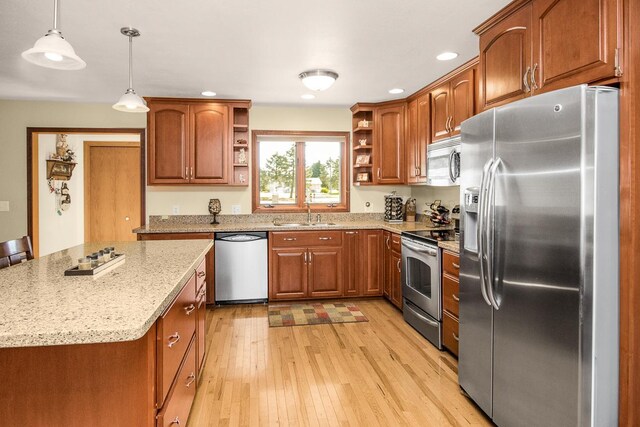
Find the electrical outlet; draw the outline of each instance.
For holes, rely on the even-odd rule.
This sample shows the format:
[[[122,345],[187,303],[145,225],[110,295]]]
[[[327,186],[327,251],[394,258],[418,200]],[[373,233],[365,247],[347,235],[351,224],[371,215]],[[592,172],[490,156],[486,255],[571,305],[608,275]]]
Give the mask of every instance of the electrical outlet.
[[[178,205],[173,205],[172,208],[172,214],[175,215],[179,215],[180,211],[180,206]]]
[[[241,209],[240,205],[232,205],[232,214],[236,215],[241,213]]]
[[[6,212],[10,211],[10,208],[9,201],[0,201],[0,212]]]

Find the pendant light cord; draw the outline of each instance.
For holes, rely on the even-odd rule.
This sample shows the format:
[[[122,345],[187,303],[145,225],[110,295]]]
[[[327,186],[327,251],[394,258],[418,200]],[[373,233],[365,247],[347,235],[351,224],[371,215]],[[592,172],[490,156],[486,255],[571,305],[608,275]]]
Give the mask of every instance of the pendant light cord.
[[[133,73],[132,54],[132,36],[129,36],[129,89],[133,90]]]
[[[58,0],[54,0],[54,5],[53,30],[58,30],[58,9],[59,11],[58,4]]]

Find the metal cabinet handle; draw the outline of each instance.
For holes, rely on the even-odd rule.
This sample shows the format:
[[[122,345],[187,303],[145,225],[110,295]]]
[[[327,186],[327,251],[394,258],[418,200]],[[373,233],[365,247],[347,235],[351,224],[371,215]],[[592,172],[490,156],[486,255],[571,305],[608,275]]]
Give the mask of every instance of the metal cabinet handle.
[[[194,176],[193,175],[193,167],[191,167],[190,170],[190,177],[192,180]]]
[[[532,70],[530,75],[531,83],[531,89],[533,90],[537,90],[538,88],[538,86],[536,80],[535,74],[538,67],[538,63],[535,63]]]
[[[526,70],[523,76],[523,84],[525,89],[524,91],[525,93],[529,93],[531,90],[530,86],[529,85],[529,78],[530,68],[531,67],[527,66]]]
[[[189,179],[189,175],[188,166],[185,166],[185,179]]]
[[[330,240],[332,240],[332,237],[320,237],[317,239],[325,241]]]
[[[459,269],[460,268],[459,264],[457,264],[453,262],[452,261],[452,265],[455,269]]]
[[[185,387],[189,388],[193,383],[194,382],[196,377],[194,372],[191,372],[189,376],[187,378],[187,382],[185,383]]]
[[[181,423],[178,416],[176,416],[174,420],[169,424],[170,426],[173,425],[179,425],[177,426],[181,425]]]
[[[401,261],[400,258],[397,262],[397,266],[398,272],[401,272],[401,268],[400,265]]]
[[[458,297],[454,294],[452,294],[452,299],[453,297],[454,301],[459,302],[459,297]]]
[[[304,263],[307,263],[307,252],[304,252]]]
[[[387,249],[390,249],[390,243],[389,245],[390,237],[391,236],[387,236],[386,241],[386,245]]]
[[[284,241],[295,241],[298,239],[296,238],[288,237],[290,238],[283,238]]]
[[[199,293],[197,297],[197,298],[204,297],[206,294],[206,287],[203,286],[203,288]]]
[[[198,277],[200,278],[204,278],[206,275],[207,274],[203,271],[199,271],[197,274]]]
[[[191,314],[196,308],[194,304],[193,303],[188,306],[183,308],[185,311],[185,313],[187,316]]]
[[[452,332],[453,337],[457,343],[458,341],[459,343],[459,338],[456,334]]]
[[[346,231],[345,234],[350,235],[354,235],[359,233],[356,231]]]
[[[378,168],[377,173],[378,178],[381,178],[381,168]]]
[[[307,253],[309,254],[309,264],[313,263],[312,262],[312,254],[311,252]]]
[[[177,343],[180,341],[180,336],[178,332],[175,332],[174,334],[168,337],[168,347],[171,348]]]

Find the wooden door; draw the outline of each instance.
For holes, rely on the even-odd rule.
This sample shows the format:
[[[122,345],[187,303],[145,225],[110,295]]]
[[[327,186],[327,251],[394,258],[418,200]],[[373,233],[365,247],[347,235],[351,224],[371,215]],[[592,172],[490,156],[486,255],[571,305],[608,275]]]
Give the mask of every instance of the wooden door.
[[[450,119],[450,83],[446,82],[430,92],[431,100],[431,142],[435,142],[450,137],[450,129],[449,125]]]
[[[383,235],[384,239],[383,245],[384,243],[382,258],[381,256],[383,267],[383,295],[390,300],[391,294],[391,233],[385,230]]]
[[[418,103],[417,98],[408,103],[407,109],[405,142],[406,140],[405,151],[406,160],[405,165],[407,178],[406,180],[407,184],[417,183],[419,174],[418,167],[418,117]]]
[[[85,188],[85,242],[132,241],[136,241],[136,234],[131,231],[141,225],[141,173],[140,169],[141,159],[140,143],[136,142],[92,142],[86,141],[84,146]]]
[[[310,248],[308,251],[309,256],[308,261],[309,272],[308,291],[308,296],[315,298],[342,297],[343,293],[343,280],[344,274],[342,264],[342,248]]]
[[[185,104],[152,104],[148,113],[148,129],[149,133],[148,154],[148,184],[179,184],[188,183],[189,152],[188,115],[189,107]]]
[[[452,136],[460,134],[461,123],[474,115],[475,101],[474,97],[475,83],[475,69],[473,68],[456,76],[450,82],[451,87],[450,100],[451,117],[450,126]]]
[[[478,92],[479,98],[478,112],[525,97],[530,95],[530,77],[532,54],[531,29],[532,19],[532,5],[528,3],[480,35],[479,71],[480,75]]]
[[[361,277],[362,283],[361,287],[363,295],[370,296],[383,296],[383,279],[384,269],[382,264],[383,260],[383,232],[380,230],[362,230],[360,233],[360,250],[362,262],[360,263],[362,270],[359,276]]]
[[[270,273],[269,296],[269,300],[306,298],[307,294],[308,277],[307,262],[307,252],[306,248],[293,248],[289,249],[271,249],[269,275]]]
[[[359,243],[359,231],[345,231],[343,238],[343,252],[345,261],[343,266],[344,274],[344,296],[362,296],[362,291],[359,266],[362,261],[361,256],[361,249]]]
[[[425,183],[427,179],[427,147],[430,142],[431,144],[431,102],[429,93],[418,98],[417,109],[417,157],[418,175],[416,181],[419,183]]]
[[[190,183],[199,184],[220,184],[228,182],[228,170],[229,164],[228,153],[229,139],[228,135],[229,123],[228,107],[224,105],[206,104],[195,104],[189,106],[190,140],[190,162],[189,171]]]
[[[615,59],[618,37],[617,5],[617,0],[534,0],[533,5],[533,56],[532,77],[535,83],[534,92],[545,92],[584,83],[590,83],[616,76]]]
[[[376,110],[376,117],[374,120],[376,128],[376,152],[374,158],[377,167],[374,178],[374,182],[378,184],[403,184],[405,180],[404,167],[404,113],[405,107],[403,104],[394,106],[384,107]]]
[[[403,302],[402,299],[401,267],[401,254],[395,251],[391,251],[390,260],[390,296],[390,300],[397,308],[402,309]]]

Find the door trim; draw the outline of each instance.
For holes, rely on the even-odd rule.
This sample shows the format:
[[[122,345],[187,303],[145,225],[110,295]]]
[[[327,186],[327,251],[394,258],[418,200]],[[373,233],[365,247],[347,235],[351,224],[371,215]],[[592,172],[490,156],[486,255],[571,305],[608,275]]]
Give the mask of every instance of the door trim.
[[[83,145],[84,149],[83,154],[84,176],[84,243],[88,242],[91,230],[90,223],[91,201],[90,180],[90,158],[88,154],[92,147],[103,147],[126,148],[130,147],[137,148],[141,148],[142,144],[138,141],[87,141],[85,140]],[[144,196],[141,192],[141,198]]]
[[[39,226],[38,221],[33,219],[38,217],[39,213],[38,190],[38,169],[37,165],[38,153],[38,135],[41,133],[49,133],[54,134],[58,133],[73,134],[138,134],[140,146],[140,162],[141,176],[140,180],[141,196],[140,224],[145,225],[146,221],[146,183],[145,179],[146,173],[145,149],[146,139],[146,129],[142,128],[70,128],[48,127],[26,127],[27,139],[27,231],[27,235],[31,236],[35,258],[39,257]]]

